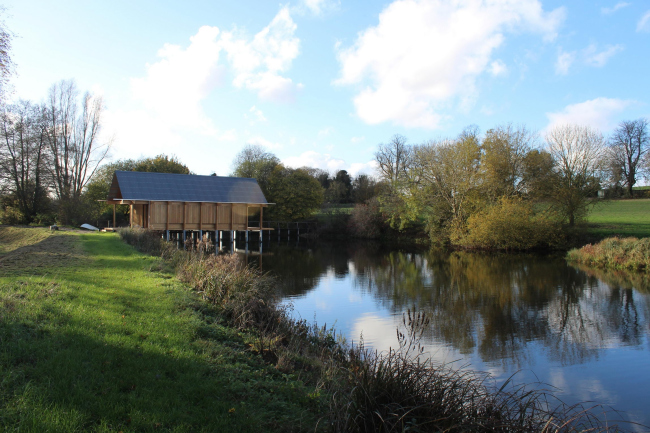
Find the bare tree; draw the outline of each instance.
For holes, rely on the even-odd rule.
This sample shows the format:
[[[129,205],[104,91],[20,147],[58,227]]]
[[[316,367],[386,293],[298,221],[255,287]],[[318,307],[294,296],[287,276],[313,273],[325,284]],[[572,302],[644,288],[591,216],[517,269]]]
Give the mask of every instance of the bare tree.
[[[650,135],[648,131],[648,120],[643,118],[635,120],[621,122],[610,138],[610,166],[615,177],[617,173],[623,179],[629,196],[633,193],[633,186],[636,184],[638,176],[645,171],[644,158],[650,147]]]
[[[555,178],[551,184],[552,190],[548,196],[555,202],[559,209],[569,221],[569,225],[573,226],[577,219],[586,214],[590,204],[589,197],[595,194],[599,187],[605,160],[606,150],[604,137],[599,132],[589,127],[574,125],[562,125],[552,129],[546,135],[547,148],[555,163]]]
[[[379,144],[379,150],[374,154],[379,167],[380,177],[384,180],[388,181],[391,186],[396,188],[400,180],[406,177],[412,158],[412,148],[406,144],[406,138],[398,134],[392,137],[391,141],[387,144]]]
[[[44,184],[45,173],[46,145],[45,111],[43,107],[34,105],[27,101],[20,101],[19,103],[6,107],[0,115],[0,180],[7,186],[7,190],[12,194],[15,203],[22,216],[25,223],[30,223],[41,209],[47,196],[47,190]]]
[[[50,89],[48,104],[48,147],[51,159],[50,163],[53,189],[62,206],[61,218],[64,223],[68,223],[85,187],[106,155],[109,149],[109,142],[104,143],[98,142],[98,135],[100,130],[103,107],[102,98],[85,93],[79,106],[77,102],[78,96],[76,85],[72,80],[65,80],[53,85]]]
[[[12,34],[7,28],[1,15],[4,15],[5,11],[4,7],[0,5],[0,104],[4,104],[8,81],[14,70],[14,65],[10,55],[11,48]]]

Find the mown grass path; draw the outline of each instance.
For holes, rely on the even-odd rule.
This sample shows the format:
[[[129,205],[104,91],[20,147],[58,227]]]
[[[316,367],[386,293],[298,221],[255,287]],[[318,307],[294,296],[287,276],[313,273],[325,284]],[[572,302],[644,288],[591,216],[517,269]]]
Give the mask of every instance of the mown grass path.
[[[275,370],[250,351],[237,333],[220,325],[218,315],[198,300],[169,274],[162,272],[160,260],[137,253],[113,234],[81,233],[36,234],[28,232],[24,236],[36,239],[34,244],[22,245],[0,256],[0,431],[39,432],[124,431],[224,432],[289,431],[313,430],[315,422],[309,390],[298,381]]]

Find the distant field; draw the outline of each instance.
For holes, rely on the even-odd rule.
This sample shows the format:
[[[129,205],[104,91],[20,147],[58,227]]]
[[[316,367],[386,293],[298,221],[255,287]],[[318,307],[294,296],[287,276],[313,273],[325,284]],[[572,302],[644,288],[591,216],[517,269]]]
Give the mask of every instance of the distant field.
[[[639,237],[650,237],[650,199],[638,199],[634,200],[613,200],[603,201],[597,204],[592,210],[587,219],[589,226],[589,231],[597,237],[608,237],[613,236],[626,237],[630,236]]]

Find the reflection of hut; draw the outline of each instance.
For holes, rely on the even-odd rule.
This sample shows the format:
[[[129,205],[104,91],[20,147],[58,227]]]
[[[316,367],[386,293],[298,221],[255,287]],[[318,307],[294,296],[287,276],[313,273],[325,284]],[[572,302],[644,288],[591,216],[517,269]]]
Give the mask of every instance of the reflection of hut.
[[[147,228],[158,231],[166,231],[168,237],[170,231],[215,231],[237,231],[262,230],[263,208],[269,205],[255,179],[227,177],[122,171],[115,171],[107,200],[107,204],[130,204],[130,226]],[[249,215],[253,214],[257,220],[259,211],[259,221],[253,221],[249,224]]]

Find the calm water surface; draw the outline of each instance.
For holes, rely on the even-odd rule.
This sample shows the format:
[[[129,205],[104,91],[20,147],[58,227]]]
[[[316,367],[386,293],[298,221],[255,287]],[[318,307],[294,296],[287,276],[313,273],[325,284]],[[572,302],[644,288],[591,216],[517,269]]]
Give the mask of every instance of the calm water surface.
[[[362,334],[365,344],[381,350],[396,346],[396,329],[401,323],[403,313],[410,307],[426,311],[431,319],[424,338],[427,350],[435,360],[490,373],[500,383],[516,373],[515,380],[524,383],[541,382],[557,388],[556,395],[568,403],[591,401],[604,403],[624,412],[628,419],[650,426],[650,291],[647,278],[613,273],[595,274],[569,266],[561,257],[525,255],[425,252],[412,252],[386,249],[374,244],[338,244],[321,243],[310,246],[270,246],[262,257],[262,268],[279,276],[284,283],[284,301],[293,303],[295,315],[322,324],[333,325],[350,341],[358,342]]]

